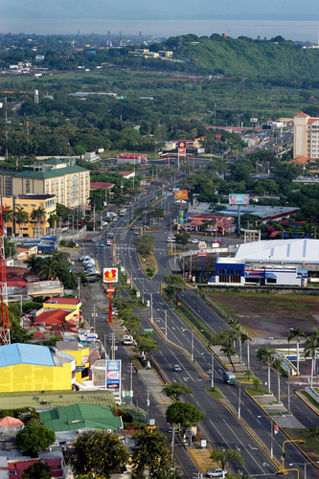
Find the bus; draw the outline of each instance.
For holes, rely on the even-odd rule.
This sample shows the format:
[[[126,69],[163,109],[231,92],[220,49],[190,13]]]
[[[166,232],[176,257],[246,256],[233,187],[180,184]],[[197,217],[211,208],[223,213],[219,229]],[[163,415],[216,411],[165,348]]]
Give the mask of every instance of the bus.
[[[231,385],[234,384],[236,384],[236,377],[232,372],[226,371],[224,373],[224,382]]]

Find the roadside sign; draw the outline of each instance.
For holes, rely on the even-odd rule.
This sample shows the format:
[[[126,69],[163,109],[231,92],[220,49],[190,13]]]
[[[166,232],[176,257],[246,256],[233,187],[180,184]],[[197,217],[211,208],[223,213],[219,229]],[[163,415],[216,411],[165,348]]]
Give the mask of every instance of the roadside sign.
[[[153,334],[154,330],[151,328],[146,328],[148,329],[144,329],[144,334]]]
[[[103,268],[103,282],[108,283],[117,283],[118,281],[118,268],[113,267],[111,268]]]
[[[133,397],[133,390],[123,390],[122,392],[122,396],[123,398],[128,397]]]
[[[198,257],[205,257],[207,256],[207,252],[205,251],[198,251],[197,254]]]
[[[199,250],[203,250],[207,248],[207,243],[204,241],[200,241],[198,244],[198,246]]]
[[[108,293],[115,293],[115,288],[106,288],[105,292],[106,291]]]

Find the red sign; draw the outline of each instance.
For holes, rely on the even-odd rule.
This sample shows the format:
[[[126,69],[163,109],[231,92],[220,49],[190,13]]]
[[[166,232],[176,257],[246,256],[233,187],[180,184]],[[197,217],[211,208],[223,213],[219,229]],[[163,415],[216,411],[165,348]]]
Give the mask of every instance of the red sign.
[[[207,252],[205,251],[198,251],[197,254],[198,257],[205,257],[207,256]]]
[[[275,423],[274,428],[274,434],[278,434],[279,430],[278,424],[277,426]]]
[[[118,268],[104,268],[103,271],[103,282],[108,283],[117,283],[118,281]]]
[[[109,293],[115,293],[115,288],[106,288],[106,292]]]

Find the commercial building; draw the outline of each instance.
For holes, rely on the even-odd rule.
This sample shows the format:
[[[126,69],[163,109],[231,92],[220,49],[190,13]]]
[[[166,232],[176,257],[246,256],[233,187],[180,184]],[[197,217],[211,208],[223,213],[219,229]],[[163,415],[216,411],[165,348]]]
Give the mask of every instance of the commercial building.
[[[238,248],[234,257],[218,257],[216,263],[216,272],[212,284],[227,285],[243,285],[247,284],[270,285],[305,286],[307,282],[308,272],[315,272],[319,271],[319,240],[309,239],[290,239],[288,240],[283,240],[261,241],[241,244]]]
[[[28,344],[16,343],[15,344],[5,345],[0,347],[0,369],[1,375],[0,392],[12,392],[52,390],[71,390],[74,381],[75,363],[73,356],[66,354],[45,346]]]
[[[293,157],[294,159],[303,158],[309,161],[319,159],[319,117],[312,117],[302,112],[297,114],[294,118],[294,134]]]
[[[4,207],[13,213],[11,218],[6,221],[7,236],[13,236],[18,235],[22,237],[36,237],[48,234],[48,229],[50,226],[48,221],[50,216],[56,212],[56,198],[54,194],[23,194],[16,196],[4,196],[2,199]],[[18,224],[17,219],[14,214],[17,210],[22,208],[24,212],[28,214],[28,220],[22,224]],[[42,209],[44,214],[42,219],[32,219],[32,212]]]
[[[49,194],[56,196],[56,202],[71,208],[87,205],[90,192],[90,173],[87,169],[77,166],[73,160],[63,160],[54,158],[43,161],[39,164],[34,164],[29,166],[25,166],[21,171],[11,170],[0,170],[0,193],[2,197],[6,197],[30,194],[37,195]]]

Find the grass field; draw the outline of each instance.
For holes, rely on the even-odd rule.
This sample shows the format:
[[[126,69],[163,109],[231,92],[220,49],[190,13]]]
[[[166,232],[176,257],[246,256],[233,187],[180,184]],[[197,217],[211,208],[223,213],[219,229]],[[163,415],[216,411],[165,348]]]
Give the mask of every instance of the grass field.
[[[319,297],[315,296],[295,294],[280,295],[256,294],[240,292],[226,293],[215,293],[207,293],[208,298],[212,304],[216,304],[218,310],[228,317],[237,319],[249,333],[252,337],[261,336],[287,337],[290,328],[294,328],[298,325],[302,329],[308,331],[318,326],[319,318]]]
[[[102,406],[115,407],[115,403],[113,393],[102,391],[83,392],[65,391],[56,391],[54,392],[46,392],[42,393],[40,392],[0,394],[0,409],[13,409],[25,407],[31,407],[37,409],[51,407],[66,406],[78,403],[82,403]]]

